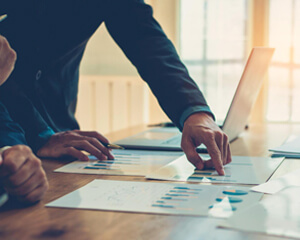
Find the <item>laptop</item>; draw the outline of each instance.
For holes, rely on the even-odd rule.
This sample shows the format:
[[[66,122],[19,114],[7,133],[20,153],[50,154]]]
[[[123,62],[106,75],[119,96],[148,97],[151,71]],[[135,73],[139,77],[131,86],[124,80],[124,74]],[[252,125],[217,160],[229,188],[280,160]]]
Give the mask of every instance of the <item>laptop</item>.
[[[266,73],[275,49],[274,48],[258,47],[252,48],[252,50],[245,67],[225,119],[223,123],[220,127],[227,135],[230,142],[234,141],[245,128],[253,105],[256,99],[262,85],[264,77]],[[129,137],[120,140],[113,143],[131,149],[167,150],[175,150],[179,151],[182,150],[180,146],[181,144],[181,132],[175,127],[162,127],[158,128],[153,128]],[[206,148],[203,144],[197,148],[197,152],[206,152]]]

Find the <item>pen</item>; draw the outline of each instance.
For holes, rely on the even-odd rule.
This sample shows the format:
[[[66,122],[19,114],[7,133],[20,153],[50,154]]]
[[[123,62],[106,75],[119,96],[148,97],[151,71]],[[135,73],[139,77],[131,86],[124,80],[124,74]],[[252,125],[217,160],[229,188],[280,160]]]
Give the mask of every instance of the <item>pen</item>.
[[[121,150],[126,149],[124,147],[114,144],[108,143],[110,144],[102,143],[105,147],[112,149],[123,149]]]
[[[5,15],[1,15],[0,18],[0,22],[1,22],[7,18],[7,14],[3,14]]]

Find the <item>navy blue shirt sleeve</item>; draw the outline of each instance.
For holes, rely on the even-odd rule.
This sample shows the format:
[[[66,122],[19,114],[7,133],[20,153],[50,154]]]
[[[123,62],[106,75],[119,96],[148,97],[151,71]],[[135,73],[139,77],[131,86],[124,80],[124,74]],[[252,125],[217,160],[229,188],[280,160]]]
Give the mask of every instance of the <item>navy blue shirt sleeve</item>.
[[[54,132],[48,125],[29,99],[26,97],[18,87],[18,85],[9,79],[5,84],[1,86],[0,91],[0,98],[2,99],[2,103],[0,108],[1,132],[2,132],[1,139],[1,146],[10,146],[18,144],[25,144],[30,146],[35,153],[38,149],[45,144],[54,133]]]
[[[141,77],[146,81],[157,98],[162,108],[179,129],[182,129],[183,125],[182,119],[187,117],[183,113],[185,110],[192,107],[197,108],[197,112],[201,111],[208,112],[212,115],[203,95],[196,84],[191,78],[186,68],[181,61],[171,41],[167,38],[162,29],[153,16],[152,8],[141,0],[119,0],[115,1],[110,1],[109,11],[104,21],[110,34],[121,48],[129,59],[136,67]]]
[[[0,148],[4,147],[5,146],[11,146],[20,144],[24,144],[27,145],[27,142],[25,138],[25,134],[22,128],[16,123],[11,119],[7,110],[4,105],[0,102]]]

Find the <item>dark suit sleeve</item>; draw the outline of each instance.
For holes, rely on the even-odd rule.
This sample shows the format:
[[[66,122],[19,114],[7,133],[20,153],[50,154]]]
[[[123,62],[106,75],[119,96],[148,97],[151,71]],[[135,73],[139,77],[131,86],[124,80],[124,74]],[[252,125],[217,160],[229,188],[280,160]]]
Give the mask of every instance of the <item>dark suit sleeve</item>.
[[[10,146],[18,144],[25,144],[30,146],[35,153],[38,149],[45,144],[54,133],[34,106],[34,105],[19,88],[17,84],[14,81],[8,80],[5,84],[1,86],[0,91],[0,100],[2,100],[3,105],[0,105],[1,126],[1,131],[3,134],[3,138],[1,134],[1,145],[6,146]]]
[[[198,109],[198,111],[204,111],[212,114],[202,94],[194,81],[190,77],[186,68],[181,61],[171,41],[167,38],[162,29],[153,16],[152,8],[141,0],[117,0],[113,1],[108,1],[109,5],[105,22],[107,28],[111,35],[137,69],[141,77],[146,81],[157,98],[162,108],[173,122],[182,130],[182,116],[186,109]]]

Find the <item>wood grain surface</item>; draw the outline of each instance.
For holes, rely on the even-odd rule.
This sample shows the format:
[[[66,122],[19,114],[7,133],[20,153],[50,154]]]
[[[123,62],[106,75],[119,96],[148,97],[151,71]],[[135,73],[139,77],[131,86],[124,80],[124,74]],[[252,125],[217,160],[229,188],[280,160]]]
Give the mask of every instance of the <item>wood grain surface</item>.
[[[132,239],[170,239],[174,240],[203,239],[225,239],[238,240],[242,239],[246,240],[251,239],[282,239],[269,236],[234,231],[215,228],[219,220],[211,218],[199,217],[174,216],[151,214],[129,213],[106,211],[78,210],[55,208],[45,208],[45,204],[81,187],[88,183],[94,179],[105,179],[131,181],[146,181],[141,177],[112,176],[54,173],[53,170],[69,162],[65,160],[56,160],[44,159],[43,165],[49,179],[50,187],[43,201],[35,205],[25,207],[20,205],[12,200],[7,203],[0,211],[0,239],[14,239],[18,240],[25,239]],[[268,148],[280,145],[286,138],[290,134],[300,134],[300,125],[269,124],[267,125],[253,125],[236,140],[231,145],[233,155],[260,156],[269,156]],[[300,160],[294,159],[284,161],[272,177],[276,177],[284,174],[296,168],[300,168]],[[139,126],[107,135],[111,142],[138,132],[146,128],[145,126]]]

